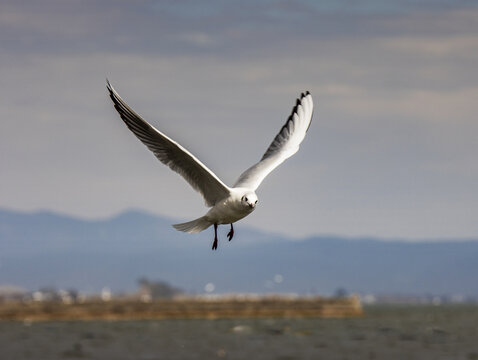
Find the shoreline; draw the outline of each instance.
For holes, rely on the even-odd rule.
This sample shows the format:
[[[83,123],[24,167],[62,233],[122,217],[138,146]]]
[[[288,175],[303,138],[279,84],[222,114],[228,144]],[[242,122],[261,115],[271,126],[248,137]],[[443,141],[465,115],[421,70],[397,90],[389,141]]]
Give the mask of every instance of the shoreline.
[[[0,303],[0,320],[25,321],[58,321],[81,320],[85,321],[108,320],[208,319],[255,318],[305,318],[322,317],[326,318],[357,317],[363,315],[363,309],[359,298],[354,296],[346,298],[270,298],[248,299],[186,298],[154,300],[150,302],[143,302],[137,299],[131,299],[104,301],[92,300],[79,303],[66,304],[59,302],[12,302]]]

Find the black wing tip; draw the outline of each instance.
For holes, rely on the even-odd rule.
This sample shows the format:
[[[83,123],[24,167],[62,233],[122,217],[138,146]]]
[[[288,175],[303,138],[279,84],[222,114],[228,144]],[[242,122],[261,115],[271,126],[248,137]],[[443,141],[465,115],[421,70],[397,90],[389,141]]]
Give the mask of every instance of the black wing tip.
[[[109,93],[109,96],[113,102],[114,107],[119,114],[123,121],[126,123],[128,122],[127,116],[125,115],[125,111],[124,107],[121,103],[118,95],[107,78],[106,77],[107,89]]]
[[[309,95],[310,95],[310,92],[308,91],[304,92],[306,93],[302,92],[300,98],[298,98],[296,99],[296,103],[292,110],[292,111],[287,120],[288,121],[292,120],[293,115],[296,113],[297,113],[298,107],[300,105],[302,105],[302,100]]]
[[[298,106],[302,106],[302,100],[306,97],[310,95],[309,91],[304,92],[306,93],[302,92],[300,98],[297,98],[296,101],[295,105],[293,108],[291,113],[287,119],[285,123],[281,128],[277,136],[275,137],[279,136],[288,126],[291,121],[293,121],[293,117],[295,113],[296,115],[298,111]],[[275,138],[271,145],[270,145],[268,149],[263,156],[260,161],[264,160],[267,157],[269,153],[270,148],[274,142],[276,138]],[[310,121],[306,130],[306,133],[310,127],[311,123],[311,121]],[[312,119],[312,114],[311,117]]]
[[[109,93],[109,96],[113,102],[114,104],[115,109],[121,114],[123,111],[121,108],[120,103],[119,95],[118,95],[109,81],[106,77],[107,89]]]
[[[112,100],[114,101],[115,99],[114,100],[115,95],[114,94],[114,90],[109,80],[108,79],[107,77],[106,79],[106,87]]]

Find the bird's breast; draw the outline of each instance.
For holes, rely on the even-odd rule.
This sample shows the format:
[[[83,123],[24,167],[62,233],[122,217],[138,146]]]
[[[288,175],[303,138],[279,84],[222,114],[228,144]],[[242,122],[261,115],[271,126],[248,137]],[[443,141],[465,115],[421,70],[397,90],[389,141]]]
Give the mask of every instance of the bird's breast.
[[[243,206],[241,202],[233,199],[226,199],[213,206],[206,215],[210,221],[219,224],[228,224],[233,223],[243,218],[252,212],[254,209],[247,207]]]

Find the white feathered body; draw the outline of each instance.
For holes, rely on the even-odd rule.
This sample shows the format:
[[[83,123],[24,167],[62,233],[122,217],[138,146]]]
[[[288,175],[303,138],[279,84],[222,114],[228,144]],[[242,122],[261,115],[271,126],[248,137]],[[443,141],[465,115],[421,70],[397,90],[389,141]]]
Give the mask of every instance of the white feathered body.
[[[246,189],[240,188],[232,188],[230,196],[217,202],[204,216],[195,220],[189,222],[172,225],[178,230],[190,233],[197,233],[204,230],[213,224],[231,224],[243,218],[251,213],[255,208],[255,204],[252,206],[248,206],[244,203],[243,198],[244,194],[248,193],[250,197],[256,196]]]
[[[233,188],[229,197],[220,201],[208,211],[205,217],[213,223],[222,224],[228,224],[233,223],[243,218],[251,213],[256,207],[245,206],[243,201],[240,200],[244,194],[247,190],[239,188]]]

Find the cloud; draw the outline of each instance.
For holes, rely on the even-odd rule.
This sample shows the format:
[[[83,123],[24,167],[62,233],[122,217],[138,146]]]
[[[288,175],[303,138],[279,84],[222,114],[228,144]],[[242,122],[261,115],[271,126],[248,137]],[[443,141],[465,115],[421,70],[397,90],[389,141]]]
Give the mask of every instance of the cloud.
[[[460,36],[440,37],[401,37],[389,39],[384,39],[384,45],[392,50],[400,52],[407,52],[415,55],[430,56],[447,57],[476,58],[478,54],[476,50],[478,46],[478,36],[474,35],[458,35]]]
[[[212,2],[200,10],[168,1],[67,2],[54,0],[37,3],[2,2],[0,14],[0,76],[3,82],[0,91],[0,206],[24,209],[48,208],[91,217],[105,216],[132,206],[186,219],[203,213],[202,200],[185,182],[162,165],[128,132],[112,108],[104,88],[107,76],[126,101],[149,121],[186,146],[228,183],[233,183],[240,172],[258,160],[286,118],[300,91],[311,90],[316,104],[314,120],[300,152],[269,176],[259,191],[261,206],[245,223],[298,236],[314,233],[413,237],[473,236],[478,230],[471,214],[476,213],[478,170],[474,155],[478,150],[475,100],[478,94],[476,16],[478,11],[461,2],[453,9],[446,0],[435,7],[429,2],[391,2],[390,8],[371,0],[365,8],[342,9],[350,2],[321,2],[319,8],[311,1],[259,2]]]
[[[202,2],[200,7],[195,2],[149,1],[137,1],[133,3],[121,0],[113,1],[44,0],[22,2],[4,1],[0,6],[0,42],[5,49],[27,53],[68,53],[86,51],[108,51],[124,53],[149,53],[179,55],[212,56],[231,57],[242,56],[262,56],[266,53],[281,54],[285,48],[291,51],[302,51],[318,40],[332,40],[346,37],[355,39],[373,36],[407,35],[411,36],[473,33],[476,26],[476,7],[467,2],[453,2],[443,1],[438,4],[432,4],[427,1],[410,2],[406,1],[391,1],[386,4],[376,1],[361,2],[359,6],[349,0],[319,2],[303,1],[234,1],[224,2],[216,1]]]

